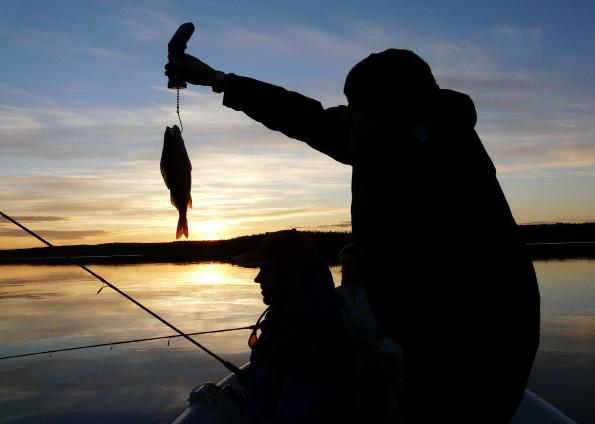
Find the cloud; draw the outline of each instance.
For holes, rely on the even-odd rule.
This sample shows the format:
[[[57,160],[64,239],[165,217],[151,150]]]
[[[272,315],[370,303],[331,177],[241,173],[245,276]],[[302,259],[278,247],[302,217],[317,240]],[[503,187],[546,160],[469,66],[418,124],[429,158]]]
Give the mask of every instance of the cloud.
[[[89,45],[80,39],[61,32],[29,27],[13,27],[7,30],[0,30],[0,37],[19,47],[54,56],[67,57],[77,54],[83,53],[106,58],[129,61],[130,57],[125,53],[111,47],[105,46]]]
[[[41,159],[45,161],[54,160],[62,164],[67,160],[98,158],[111,151],[117,151],[122,160],[147,159],[159,156],[165,127],[178,121],[171,104],[160,104],[141,108],[131,107],[82,106],[75,109],[58,104],[24,108],[0,105],[0,129],[3,134],[3,143],[0,149],[4,158],[16,157]],[[186,124],[184,135],[224,139],[223,144],[240,143],[246,138],[270,140],[271,136],[261,135],[267,132],[260,124],[252,122],[244,115],[221,106],[219,96],[188,92],[182,99],[182,118]]]
[[[60,51],[64,48],[68,48],[71,44],[72,40],[58,33],[41,29],[25,27],[6,27],[0,31],[0,38],[20,47],[45,52],[56,52]]]
[[[10,143],[10,139],[24,139],[22,138],[38,135],[45,125],[33,114],[31,109],[27,109],[4,105],[0,105],[0,131],[3,135],[3,141],[6,140],[6,143]],[[4,153],[5,146],[3,142],[2,150]]]
[[[500,96],[504,93],[508,96],[514,95],[517,98],[523,98],[532,97],[531,94],[537,94],[535,90],[541,90],[545,88],[544,83],[524,76],[514,77],[509,77],[496,74],[492,75],[460,76],[460,74],[450,73],[443,73],[440,77],[439,83],[444,87],[458,89],[465,92],[470,91],[470,92],[485,93],[492,95],[498,92]],[[509,102],[508,106],[513,102]]]
[[[124,53],[114,49],[101,47],[94,47],[88,46],[90,47],[82,47],[80,50],[87,53],[101,57],[109,58],[114,59],[126,61],[130,61],[130,56]]]
[[[311,231],[351,231],[352,226],[351,221],[343,221],[338,223],[332,224],[324,224],[306,227],[299,227],[298,229],[302,230]]]
[[[57,240],[67,240],[84,239],[90,237],[103,236],[107,236],[111,234],[110,232],[102,230],[45,230],[41,229],[35,232],[46,238]],[[0,227],[0,237],[31,237],[29,234],[20,229],[12,229]]]
[[[219,220],[225,219],[226,215],[234,222],[242,223],[249,222],[268,222],[276,220],[286,220],[290,218],[307,217],[311,217],[327,215],[333,215],[339,212],[343,212],[347,210],[347,207],[340,208],[318,207],[309,204],[309,207],[295,208],[256,209],[248,212],[234,211],[231,213],[223,214],[219,213],[214,215]]]
[[[52,297],[56,297],[60,294],[53,292],[40,292],[38,293],[17,293],[13,294],[7,293],[0,293],[0,299],[7,300],[7,299],[34,300],[43,300]]]
[[[124,15],[115,19],[131,37],[139,41],[144,42],[152,41],[158,39],[165,39],[169,40],[179,25],[178,21],[158,8],[145,5],[143,6],[135,5],[122,12]]]
[[[16,96],[30,96],[34,94],[31,91],[18,87],[11,85],[3,83],[0,83],[0,93],[7,95],[5,94]]]
[[[504,23],[505,24],[500,24],[493,27],[492,32],[497,35],[511,43],[525,53],[529,52],[538,53],[542,52],[541,43],[541,39],[542,31],[541,26],[538,26],[526,28],[519,28],[510,24]]]
[[[40,222],[65,221],[69,219],[68,217],[48,216],[14,216],[12,218],[19,222],[23,223]],[[3,220],[2,216],[1,218],[0,216],[0,221]]]

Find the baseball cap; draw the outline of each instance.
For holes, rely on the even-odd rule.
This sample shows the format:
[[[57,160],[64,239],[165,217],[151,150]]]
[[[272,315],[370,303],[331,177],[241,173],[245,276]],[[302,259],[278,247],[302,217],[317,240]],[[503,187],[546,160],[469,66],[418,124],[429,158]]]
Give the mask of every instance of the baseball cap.
[[[256,268],[268,265],[299,266],[306,267],[316,265],[320,260],[320,255],[318,247],[312,238],[306,234],[295,229],[274,232],[265,234],[264,238],[254,250],[235,257],[233,259],[235,263],[243,267],[252,268]]]

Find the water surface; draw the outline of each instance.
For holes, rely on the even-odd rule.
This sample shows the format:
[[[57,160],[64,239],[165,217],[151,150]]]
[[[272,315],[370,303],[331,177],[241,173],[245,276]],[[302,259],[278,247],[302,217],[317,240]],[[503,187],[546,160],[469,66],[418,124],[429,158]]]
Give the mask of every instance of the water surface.
[[[43,422],[163,422],[172,419],[186,404],[187,394],[191,388],[207,380],[216,381],[228,372],[211,358],[186,341],[178,338],[170,340],[169,347],[166,340],[61,353],[0,361],[0,421],[5,422],[34,422],[43,417]],[[97,294],[102,283],[73,266],[0,265],[0,356],[88,344],[172,334],[171,330],[107,287]],[[542,298],[542,341],[528,386],[581,423],[595,422],[591,407],[595,402],[595,261],[535,262]],[[92,266],[95,271],[186,332],[191,332],[252,325],[263,309],[259,287],[252,281],[257,271],[224,264],[156,264]],[[237,364],[246,362],[250,352],[246,344],[249,330],[239,332],[200,336],[196,339],[225,358]],[[336,267],[333,272],[336,283],[341,278]]]

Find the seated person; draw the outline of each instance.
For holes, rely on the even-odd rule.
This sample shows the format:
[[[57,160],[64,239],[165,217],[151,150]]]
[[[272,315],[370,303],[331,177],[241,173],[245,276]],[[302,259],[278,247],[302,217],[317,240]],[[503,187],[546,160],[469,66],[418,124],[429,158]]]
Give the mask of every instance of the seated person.
[[[339,259],[341,267],[341,285],[337,288],[337,292],[343,297],[343,311],[346,318],[353,329],[361,341],[367,342],[367,344],[375,344],[377,340],[377,325],[372,313],[367,299],[358,261],[356,246],[355,244],[349,244],[342,248],[339,254]]]
[[[257,339],[251,335],[250,342],[252,349],[246,392],[245,417],[247,423],[350,423],[359,422],[358,412],[357,376],[358,372],[355,337],[341,315],[341,302],[334,290],[333,280],[328,266],[322,262],[317,246],[312,239],[305,234],[294,230],[286,230],[267,234],[262,242],[255,250],[235,258],[235,262],[241,266],[259,267],[260,271],[254,281],[260,285],[263,301],[269,308],[259,326],[262,332]]]

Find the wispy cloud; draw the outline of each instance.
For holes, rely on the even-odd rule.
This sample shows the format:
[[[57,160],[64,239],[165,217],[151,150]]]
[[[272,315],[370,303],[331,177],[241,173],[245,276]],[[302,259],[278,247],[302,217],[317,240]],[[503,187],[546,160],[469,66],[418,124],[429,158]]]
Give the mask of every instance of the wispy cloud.
[[[299,227],[298,229],[302,230],[311,231],[351,231],[352,226],[351,221],[344,221],[339,223],[318,225],[307,227]]]
[[[506,40],[506,45],[524,53],[541,53],[542,51],[541,40],[542,30],[541,26],[537,26],[528,28],[520,28],[516,26],[505,23],[494,26],[492,33]]]
[[[4,95],[25,96],[30,96],[33,94],[30,90],[24,89],[20,87],[16,87],[16,86],[3,83],[0,83],[0,94]]]
[[[12,218],[19,222],[23,223],[40,222],[48,222],[61,221],[65,221],[69,219],[68,217],[50,216],[14,216]],[[0,222],[4,218],[0,217]]]
[[[75,240],[98,236],[106,236],[110,234],[109,232],[102,230],[73,230],[69,231],[53,230],[45,230],[37,230],[36,232],[43,236],[57,240]],[[28,234],[20,229],[9,229],[0,227],[0,237],[32,237]]]
[[[94,47],[90,46],[88,47],[83,47],[79,49],[83,52],[90,53],[90,54],[102,57],[121,60],[128,61],[130,60],[130,56],[124,53],[114,49],[101,47]]]
[[[173,34],[180,24],[177,20],[173,18],[161,8],[152,7],[148,5],[135,5],[124,10],[125,15],[114,19],[118,22],[130,36],[139,41],[145,42],[157,39],[169,39]]]
[[[62,32],[36,28],[26,27],[15,28],[0,30],[0,38],[21,48],[31,50],[37,53],[49,54],[53,56],[68,57],[77,54],[88,54],[105,58],[129,61],[130,56],[119,50],[113,47],[86,44],[86,42],[75,37],[69,36]]]

